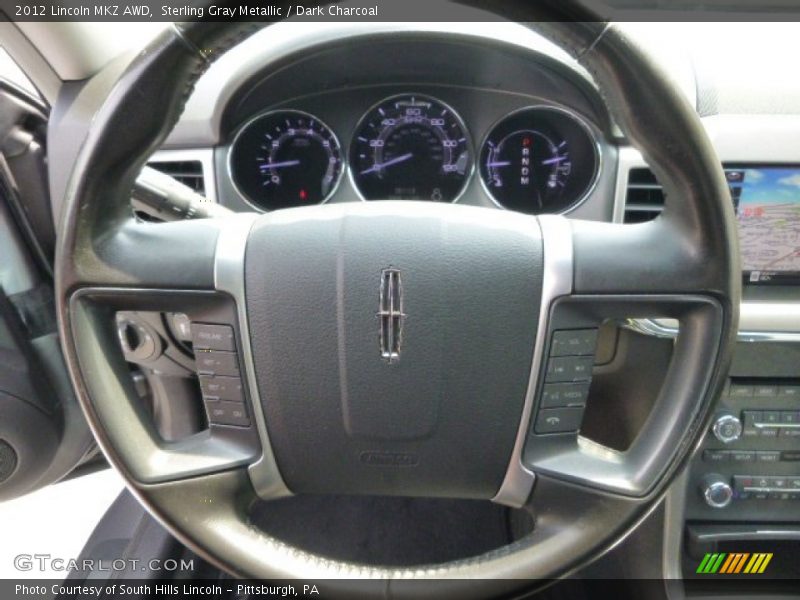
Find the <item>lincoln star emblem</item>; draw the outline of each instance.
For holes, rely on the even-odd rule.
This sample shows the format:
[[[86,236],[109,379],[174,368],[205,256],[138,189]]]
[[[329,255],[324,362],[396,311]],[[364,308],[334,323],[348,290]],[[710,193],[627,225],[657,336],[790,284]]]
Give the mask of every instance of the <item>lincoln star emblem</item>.
[[[380,323],[379,335],[381,356],[391,364],[399,360],[401,348],[403,323],[405,316],[403,309],[403,297],[400,271],[392,268],[386,268],[381,273],[378,316]]]

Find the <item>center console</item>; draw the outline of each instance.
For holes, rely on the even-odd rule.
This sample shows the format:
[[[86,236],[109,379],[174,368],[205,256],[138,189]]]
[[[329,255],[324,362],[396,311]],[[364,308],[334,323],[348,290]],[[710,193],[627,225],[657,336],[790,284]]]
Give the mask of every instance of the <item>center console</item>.
[[[693,485],[687,497],[686,518],[707,521],[729,521],[733,520],[771,522],[800,521],[800,379],[747,379],[735,378],[730,381],[718,405],[717,413],[692,466],[691,479]]]
[[[770,586],[765,580],[790,581],[796,598],[800,564],[796,559],[800,548],[800,173],[796,141],[800,124],[770,117],[760,118],[756,128],[735,116],[720,116],[704,120],[723,164],[739,228],[743,291],[738,338],[728,381],[715,407],[713,418],[686,472],[673,487],[665,504],[663,576],[683,580],[673,597],[765,597],[786,592]],[[645,182],[636,178],[648,167],[637,152],[627,149],[620,154],[622,176],[617,191],[615,222],[636,222],[657,215],[664,195],[654,176]],[[700,571],[706,555],[747,555],[770,555],[770,562],[761,573],[729,581],[734,587],[724,588],[727,575]],[[633,320],[629,327],[663,342],[678,336],[678,324],[667,319]]]
[[[787,165],[761,165],[735,164],[724,167],[739,225],[744,291],[740,334],[730,378],[716,408],[712,423],[690,466],[684,504],[686,528],[684,551],[702,557],[705,551],[717,551],[722,543],[764,543],[775,539],[800,541],[800,332],[800,323],[783,309],[800,305],[800,232],[800,168]]]
[[[711,592],[732,597],[748,593],[763,597],[789,594],[799,574],[796,556],[800,546],[800,320],[798,316],[800,273],[800,169],[784,166],[730,166],[725,169],[739,225],[744,288],[739,337],[728,382],[716,406],[714,417],[690,466],[682,494],[683,527],[679,552],[685,595],[689,597]],[[735,567],[720,568],[725,574],[744,572],[752,580],[726,588],[713,568],[703,568],[703,560],[715,556],[732,560]]]

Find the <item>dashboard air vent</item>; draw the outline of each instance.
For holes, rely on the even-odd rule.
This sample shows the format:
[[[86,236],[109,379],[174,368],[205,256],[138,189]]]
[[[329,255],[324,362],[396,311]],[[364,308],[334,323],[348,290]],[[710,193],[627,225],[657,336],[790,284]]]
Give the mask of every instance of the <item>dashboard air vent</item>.
[[[629,173],[624,216],[624,223],[639,223],[652,220],[660,214],[664,205],[664,191],[649,168],[632,168]]]
[[[202,162],[190,160],[184,161],[156,161],[148,162],[148,166],[172,177],[201,195],[205,195],[205,185]]]

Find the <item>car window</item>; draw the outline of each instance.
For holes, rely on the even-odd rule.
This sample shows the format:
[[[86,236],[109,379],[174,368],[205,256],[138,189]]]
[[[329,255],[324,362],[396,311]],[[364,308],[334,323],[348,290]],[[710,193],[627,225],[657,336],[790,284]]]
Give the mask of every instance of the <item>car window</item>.
[[[8,82],[38,98],[42,98],[33,84],[4,48],[0,47],[0,80]]]

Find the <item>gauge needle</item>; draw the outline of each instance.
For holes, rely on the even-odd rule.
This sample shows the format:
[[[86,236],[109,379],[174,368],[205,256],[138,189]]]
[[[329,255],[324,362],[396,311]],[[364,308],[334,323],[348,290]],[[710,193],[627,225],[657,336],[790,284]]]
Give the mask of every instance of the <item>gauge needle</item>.
[[[502,167],[509,166],[511,165],[511,161],[494,161],[496,162],[491,162],[487,163],[487,167],[490,168]]]
[[[280,168],[287,167],[296,166],[300,164],[300,160],[290,160],[286,161],[273,163],[267,163],[260,165],[261,170]]]
[[[542,161],[541,165],[546,165],[555,164],[563,161],[567,159],[569,157],[565,155],[566,156],[559,156],[549,159]]]
[[[381,164],[376,164],[360,173],[362,175],[368,174],[405,161],[410,159],[413,157],[413,153],[408,153],[403,155],[387,161]]]

